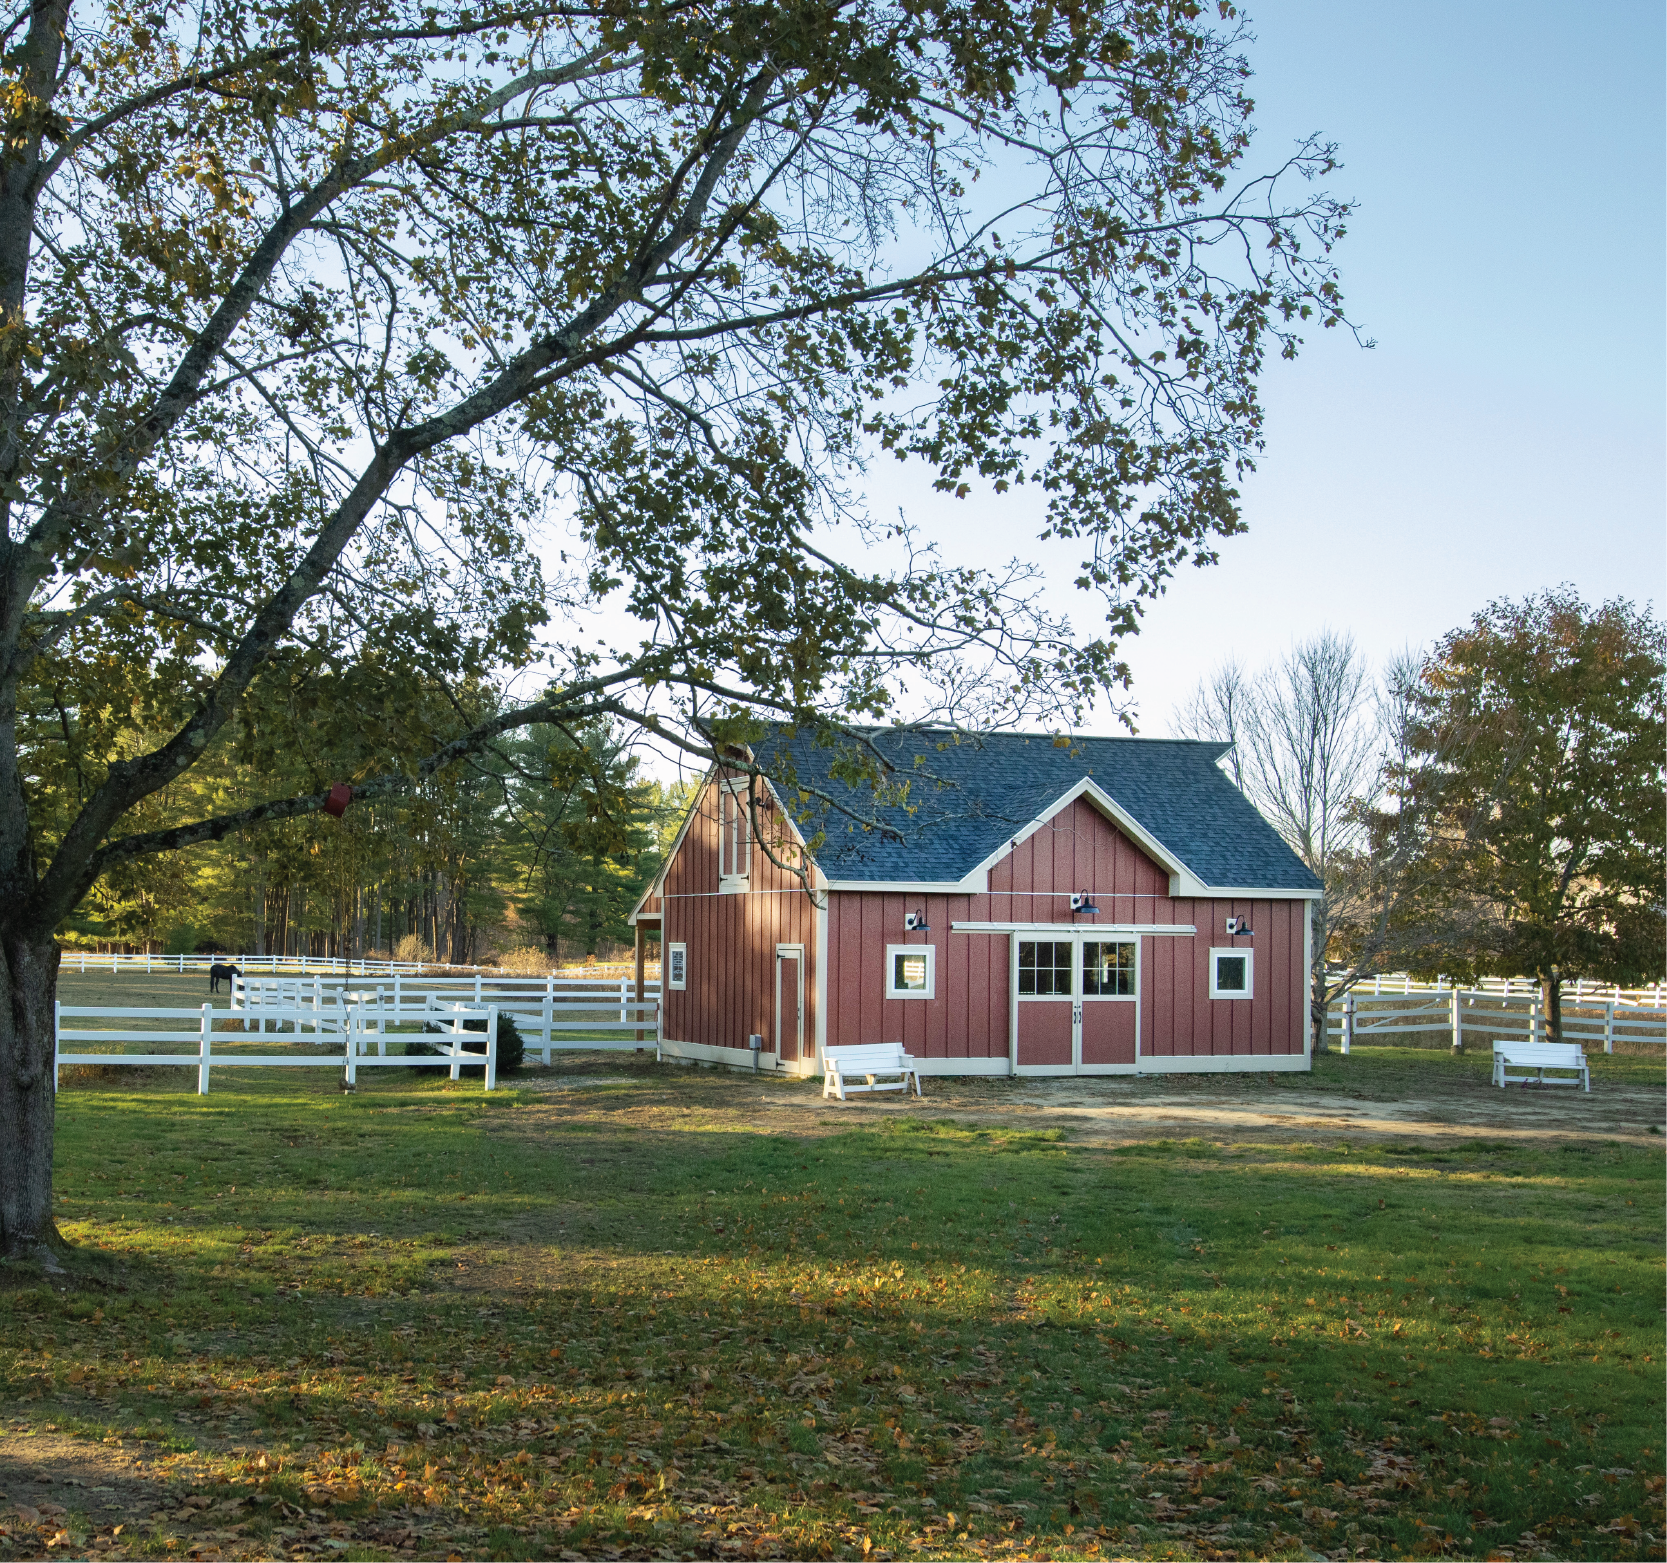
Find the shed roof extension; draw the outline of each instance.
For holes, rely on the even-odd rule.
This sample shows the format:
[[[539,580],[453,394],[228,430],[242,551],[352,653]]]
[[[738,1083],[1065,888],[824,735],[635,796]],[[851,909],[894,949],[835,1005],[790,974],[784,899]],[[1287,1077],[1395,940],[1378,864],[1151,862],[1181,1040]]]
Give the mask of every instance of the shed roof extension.
[[[874,810],[872,800],[830,774],[838,751],[807,735],[779,730],[756,746],[755,757],[769,771],[791,768],[803,784],[837,795],[849,790],[854,811],[874,814],[888,829],[866,829],[825,805],[813,803],[806,833],[825,832],[815,860],[833,883],[960,883],[1080,789],[1108,800],[1172,869],[1180,867],[1202,887],[1314,894],[1319,882],[1216,763],[1230,748],[1226,743],[1080,736],[1062,747],[1046,734],[997,733],[975,736],[878,728],[864,734],[910,786],[905,800]]]

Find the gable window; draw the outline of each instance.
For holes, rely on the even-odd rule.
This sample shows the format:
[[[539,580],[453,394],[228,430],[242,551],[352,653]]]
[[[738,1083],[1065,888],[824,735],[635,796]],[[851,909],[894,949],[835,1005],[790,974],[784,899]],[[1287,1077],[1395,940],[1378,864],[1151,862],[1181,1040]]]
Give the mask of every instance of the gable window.
[[[1209,996],[1213,999],[1249,999],[1253,997],[1253,950],[1249,948],[1213,948],[1210,952],[1210,977]]]
[[[719,815],[719,866],[720,890],[745,890],[750,870],[750,825],[746,782],[724,782],[718,789]]]
[[[1082,992],[1084,996],[1102,996],[1133,997],[1136,991],[1137,945],[1132,942],[1099,942],[1085,941],[1082,947]]]
[[[886,952],[886,976],[885,997],[890,998],[933,999],[935,992],[935,948],[931,946],[888,945]]]
[[[666,987],[671,990],[686,990],[687,980],[687,948],[685,943],[670,943],[665,948],[665,971]]]

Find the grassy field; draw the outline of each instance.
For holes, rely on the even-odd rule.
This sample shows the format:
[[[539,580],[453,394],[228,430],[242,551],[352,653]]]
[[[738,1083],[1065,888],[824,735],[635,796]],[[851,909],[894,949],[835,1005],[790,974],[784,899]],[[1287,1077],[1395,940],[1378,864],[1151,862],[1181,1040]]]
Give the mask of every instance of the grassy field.
[[[1662,1155],[1619,1143],[1219,1144],[1201,1139],[1112,1146],[896,1115],[764,1116],[751,1081],[598,1054],[568,1065],[563,1090],[500,1092],[385,1072],[343,1097],[329,1071],[232,1071],[202,1100],[151,1082],[64,1091],[59,1104],[60,1223],[103,1273],[78,1285],[18,1276],[0,1297],[0,1387],[9,1411],[0,1469],[38,1446],[58,1471],[117,1452],[143,1472],[64,1492],[61,1513],[0,1511],[0,1556],[92,1551],[101,1556],[944,1556],[1633,1558],[1662,1556]],[[1377,1051],[1278,1082],[1281,1091],[1430,1089],[1429,1056]],[[1615,1060],[1607,1070],[1660,1080],[1660,1061]]]

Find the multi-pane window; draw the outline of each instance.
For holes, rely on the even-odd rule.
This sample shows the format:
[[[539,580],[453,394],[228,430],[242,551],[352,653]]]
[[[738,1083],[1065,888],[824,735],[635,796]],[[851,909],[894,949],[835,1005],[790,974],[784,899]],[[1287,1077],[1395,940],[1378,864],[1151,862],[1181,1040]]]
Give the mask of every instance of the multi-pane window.
[[[744,784],[726,783],[719,788],[719,865],[720,879],[726,881],[744,880],[750,871],[750,832],[747,795]]]
[[[1084,942],[1083,946],[1082,989],[1083,996],[1133,996],[1135,992],[1137,945],[1126,942]]]
[[[1069,942],[1021,941],[1019,945],[1018,976],[1018,993],[1022,996],[1070,996],[1073,991],[1072,979],[1073,945]]]

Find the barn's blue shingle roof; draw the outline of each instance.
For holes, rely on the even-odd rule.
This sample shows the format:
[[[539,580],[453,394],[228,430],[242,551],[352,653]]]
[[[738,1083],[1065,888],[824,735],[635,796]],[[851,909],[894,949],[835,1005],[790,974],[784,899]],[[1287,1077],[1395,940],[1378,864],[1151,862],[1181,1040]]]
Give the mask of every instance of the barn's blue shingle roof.
[[[831,880],[957,882],[1087,776],[1208,886],[1278,890],[1318,890],[1320,884],[1216,763],[1229,747],[1222,743],[1128,738],[1078,738],[1063,749],[1048,735],[1000,733],[973,739],[882,730],[867,734],[902,776],[915,776],[907,802],[878,811],[890,831],[865,830],[824,806],[814,810],[808,829],[826,832],[816,860]],[[772,771],[786,758],[802,782],[838,795],[848,784],[829,774],[837,752],[804,735],[779,732],[756,746],[756,759]],[[851,793],[859,813],[872,810],[872,799]]]

